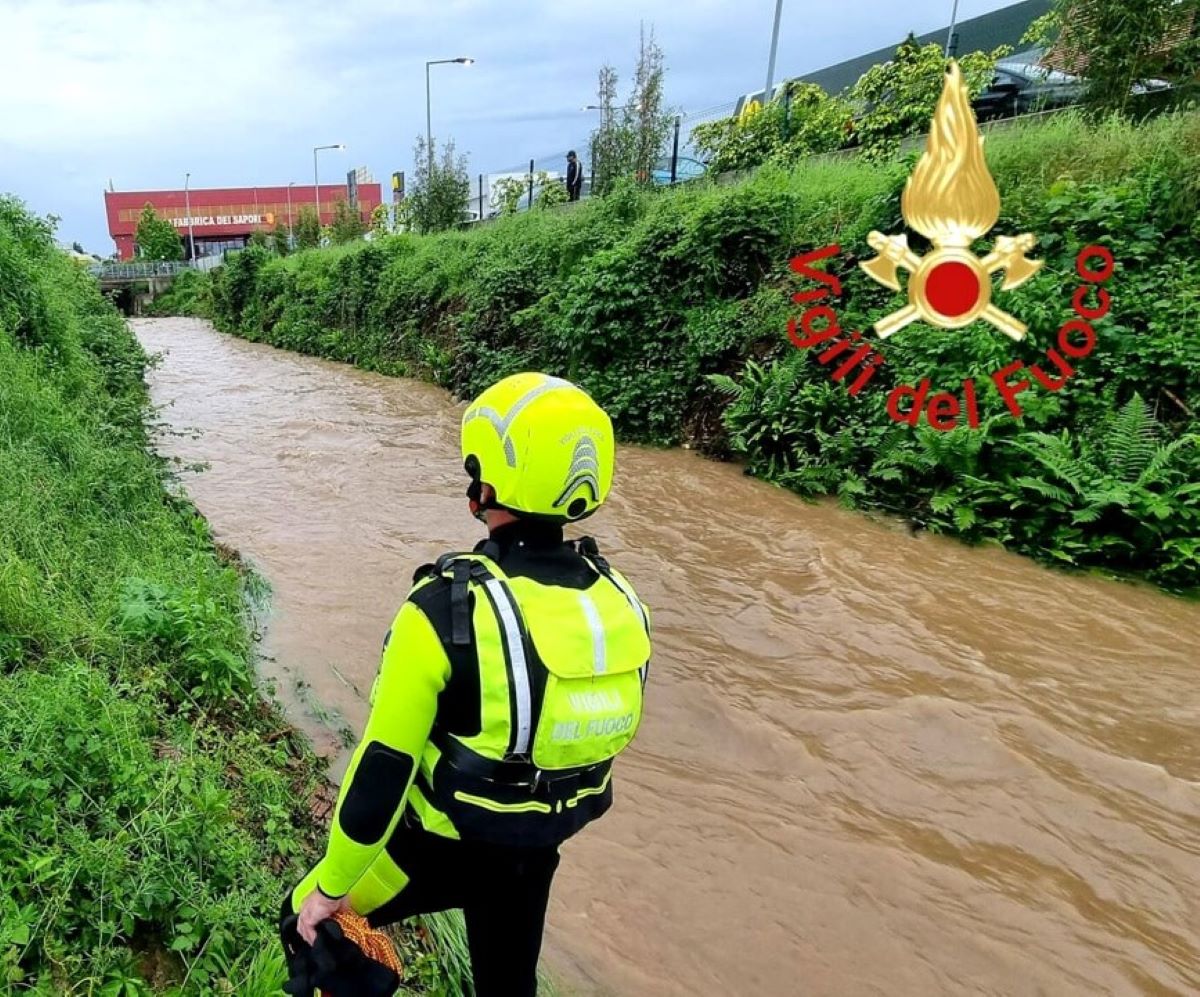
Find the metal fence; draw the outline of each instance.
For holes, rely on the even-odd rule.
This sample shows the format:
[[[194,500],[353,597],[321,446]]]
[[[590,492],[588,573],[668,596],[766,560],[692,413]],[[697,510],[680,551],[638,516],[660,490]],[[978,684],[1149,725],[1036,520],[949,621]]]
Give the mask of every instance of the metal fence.
[[[465,207],[469,222],[486,221],[500,214],[501,204],[495,192],[496,184],[507,177],[521,180],[524,188],[517,206],[517,211],[524,211],[537,202],[544,187],[552,184],[565,185],[568,151],[575,151],[584,169],[580,200],[590,198],[595,177],[594,164],[591,160],[591,138],[593,131],[571,146],[475,174],[471,181],[471,188]],[[693,144],[692,133],[696,125],[731,115],[738,104],[736,100],[690,112],[680,112],[674,116],[672,131],[668,136],[667,151],[655,162],[648,180],[657,185],[669,185],[686,181],[702,174],[706,168]]]
[[[150,262],[145,260],[135,262],[100,262],[89,267],[89,272],[101,279],[118,280],[129,280],[159,277],[174,276],[185,270],[201,268],[191,262],[167,261]]]

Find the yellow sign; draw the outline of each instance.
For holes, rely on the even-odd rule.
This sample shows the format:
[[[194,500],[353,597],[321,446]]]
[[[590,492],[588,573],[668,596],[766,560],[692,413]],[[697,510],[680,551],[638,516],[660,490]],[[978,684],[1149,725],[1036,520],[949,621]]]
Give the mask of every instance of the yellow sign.
[[[1034,235],[998,236],[993,251],[981,259],[970,248],[995,225],[1000,213],[1000,196],[983,157],[981,138],[959,66],[952,60],[936,110],[925,149],[905,187],[900,205],[906,225],[928,238],[935,248],[922,258],[909,249],[906,235],[888,236],[872,230],[867,241],[879,255],[859,265],[879,283],[898,291],[897,268],[910,272],[907,284],[909,304],[873,324],[880,338],[887,338],[919,318],[938,328],[957,329],[981,318],[1016,341],[1026,337],[1026,325],[991,302],[993,273],[1004,270],[1003,291],[1025,283],[1044,263],[1024,256],[1037,243]]]

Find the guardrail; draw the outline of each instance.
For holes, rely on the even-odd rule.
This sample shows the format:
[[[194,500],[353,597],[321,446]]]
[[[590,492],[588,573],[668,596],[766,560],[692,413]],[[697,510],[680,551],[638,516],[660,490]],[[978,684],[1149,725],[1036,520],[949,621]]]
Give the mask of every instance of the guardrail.
[[[100,263],[89,267],[89,271],[100,279],[127,280],[157,277],[174,276],[185,270],[193,269],[191,263],[174,261],[168,262],[152,262],[143,261],[127,263]]]

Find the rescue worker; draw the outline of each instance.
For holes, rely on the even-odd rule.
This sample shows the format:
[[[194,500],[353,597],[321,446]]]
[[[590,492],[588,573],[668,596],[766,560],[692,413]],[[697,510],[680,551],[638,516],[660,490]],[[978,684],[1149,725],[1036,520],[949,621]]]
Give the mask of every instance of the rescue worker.
[[[612,759],[631,742],[639,725],[650,652],[648,612],[626,579],[605,561],[590,538],[564,541],[563,526],[594,514],[610,492],[615,442],[609,417],[584,391],[567,381],[534,372],[507,377],[481,394],[463,414],[462,443],[469,511],[490,530],[472,553],[448,554],[421,568],[384,641],[382,661],[371,695],[371,714],[340,791],[325,855],[285,900],[282,918],[298,913],[298,934],[312,945],[318,924],[346,905],[377,927],[420,913],[463,908],[477,996],[533,996],[546,908],[561,843],[612,805]]]

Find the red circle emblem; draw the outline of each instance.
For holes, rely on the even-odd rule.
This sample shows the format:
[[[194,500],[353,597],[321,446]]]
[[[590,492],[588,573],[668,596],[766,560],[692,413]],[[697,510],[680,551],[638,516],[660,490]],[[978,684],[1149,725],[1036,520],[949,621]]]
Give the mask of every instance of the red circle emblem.
[[[940,314],[953,319],[972,310],[977,305],[980,289],[977,276],[968,265],[957,261],[946,261],[935,266],[929,274],[925,286],[925,293],[930,306]]]

